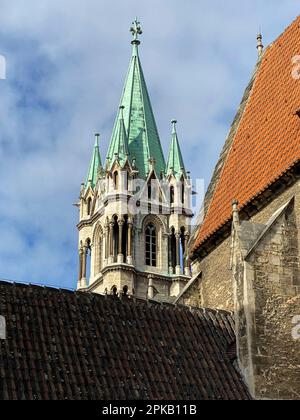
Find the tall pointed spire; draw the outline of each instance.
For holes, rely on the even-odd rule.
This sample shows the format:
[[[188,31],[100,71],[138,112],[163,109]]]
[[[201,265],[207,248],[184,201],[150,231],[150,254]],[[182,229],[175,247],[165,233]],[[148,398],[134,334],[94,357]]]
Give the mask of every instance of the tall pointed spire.
[[[152,108],[144,77],[138,51],[138,47],[140,43],[138,36],[142,34],[140,23],[136,18],[130,30],[133,36],[132,44],[133,48],[132,55],[120,103],[124,107],[124,124],[128,139],[128,149],[131,157],[136,159],[136,166],[139,171],[139,176],[144,179],[149,170],[149,159],[154,158],[156,162],[155,170],[159,173],[165,170],[165,161]],[[115,123],[112,135],[107,157],[111,161],[113,161],[115,150],[114,142],[119,123],[121,110],[119,110]]]
[[[168,160],[167,165],[167,175],[168,175],[172,172],[175,176],[176,177],[180,177],[181,173],[185,173],[185,167],[180,147],[177,134],[176,127],[177,121],[175,120],[171,120],[172,126],[172,130],[171,143]]]
[[[129,155],[128,146],[128,140],[125,126],[124,121],[124,106],[119,106],[119,120],[116,128],[113,133],[113,136],[111,140],[110,152],[109,153],[111,157],[110,162],[112,165],[114,162],[114,157],[117,156],[120,164],[122,166],[124,165]]]
[[[97,181],[98,171],[101,166],[101,159],[99,149],[99,139],[100,135],[97,133],[95,136],[95,143],[92,156],[90,163],[87,177],[85,185],[86,187],[90,185],[93,189],[95,186]]]

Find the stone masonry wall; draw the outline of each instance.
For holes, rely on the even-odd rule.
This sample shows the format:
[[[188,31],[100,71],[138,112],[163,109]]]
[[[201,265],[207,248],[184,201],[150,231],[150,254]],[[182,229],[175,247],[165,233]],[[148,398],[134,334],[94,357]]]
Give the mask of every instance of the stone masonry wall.
[[[193,262],[193,273],[202,271],[202,280],[199,285],[200,291],[196,290],[196,296],[201,294],[201,305],[203,306],[221,309],[230,310],[234,310],[232,275],[232,270],[230,269],[231,243],[231,238],[227,238],[208,255],[200,261]],[[259,223],[266,223],[275,211],[292,197],[299,194],[300,190],[300,184],[296,183],[277,197],[252,218],[251,221]],[[298,226],[300,226],[300,207],[299,200],[295,200],[295,210],[298,216],[299,220]],[[300,231],[297,232],[298,243],[300,243]]]
[[[230,269],[231,242],[231,238],[227,238],[213,251],[199,263],[200,262],[193,263],[193,274],[202,271],[202,279],[199,283],[200,290],[195,289],[195,299],[198,299],[199,294],[201,297],[201,306],[212,308],[222,309],[232,311],[234,307],[232,281],[232,273]]]
[[[201,307],[202,305],[201,289],[199,286],[201,279],[202,278],[198,278],[194,284],[182,295],[178,303],[182,304],[183,305],[195,307]]]
[[[250,331],[252,346],[253,369],[256,398],[281,399],[300,399],[300,341],[292,338],[293,318],[300,314],[300,290],[299,259],[297,218],[299,217],[292,207],[279,218],[254,252],[249,262],[253,269],[253,298],[255,303],[254,328]]]

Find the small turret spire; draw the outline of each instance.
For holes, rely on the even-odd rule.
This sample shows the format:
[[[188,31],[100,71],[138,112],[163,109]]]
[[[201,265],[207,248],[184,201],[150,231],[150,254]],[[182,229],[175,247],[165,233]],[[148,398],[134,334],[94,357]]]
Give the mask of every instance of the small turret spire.
[[[125,126],[124,121],[124,111],[125,107],[122,105],[119,107],[120,111],[120,118],[119,122],[120,126],[119,131],[120,129],[119,136],[119,148],[118,153],[122,155],[122,158],[124,162],[128,159],[129,154],[128,147],[128,140]]]
[[[183,174],[185,174],[185,168],[179,143],[176,128],[177,121],[178,120],[174,119],[171,122],[172,126],[172,130],[171,143],[168,160],[167,165],[167,175],[172,174],[173,174],[178,178]]]
[[[262,40],[263,42],[263,37],[260,29],[258,36],[257,34],[257,43],[258,57],[260,58],[262,57],[264,48],[263,44]]]
[[[98,171],[101,166],[101,159],[99,149],[99,140],[100,134],[96,132],[95,137],[95,143],[93,152],[89,167],[88,174],[85,185],[86,187],[90,186],[94,188],[96,184],[98,175]]]
[[[118,160],[121,165],[124,165],[129,156],[128,143],[128,139],[126,130],[124,122],[124,107],[123,105],[119,107],[119,114],[117,126],[112,138],[111,144],[111,148],[109,156],[110,160],[110,164],[113,164],[116,159]]]

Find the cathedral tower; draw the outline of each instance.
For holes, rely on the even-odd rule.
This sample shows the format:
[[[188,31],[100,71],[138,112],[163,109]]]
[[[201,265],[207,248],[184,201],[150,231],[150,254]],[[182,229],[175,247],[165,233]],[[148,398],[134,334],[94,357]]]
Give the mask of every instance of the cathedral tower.
[[[140,43],[139,37],[142,33],[140,23],[135,20],[131,29],[132,37],[132,56],[111,138],[105,163],[101,162],[99,150],[99,135],[97,135],[86,182],[82,184],[79,204],[80,220],[78,225],[79,235],[79,266],[78,289],[92,291],[97,293],[132,294],[142,298],[146,297],[172,301],[179,294],[190,278],[190,268],[186,250],[189,238],[192,213],[190,209],[191,183],[182,158],[176,127],[176,120],[172,121],[171,143],[168,160],[166,164],[140,60],[138,48]]]

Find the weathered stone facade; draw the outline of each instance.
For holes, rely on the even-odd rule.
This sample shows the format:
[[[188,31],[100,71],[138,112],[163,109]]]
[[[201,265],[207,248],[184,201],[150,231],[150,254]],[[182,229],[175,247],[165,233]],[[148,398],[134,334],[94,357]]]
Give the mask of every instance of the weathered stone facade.
[[[196,300],[200,296],[201,305],[225,309],[234,309],[235,313],[237,344],[239,366],[254,399],[300,399],[300,193],[300,180],[299,105],[300,86],[299,77],[294,77],[290,58],[298,54],[300,15],[293,23],[264,52],[261,33],[257,38],[258,62],[216,166],[203,205],[203,220],[192,235],[190,246],[193,263],[193,274],[200,273],[197,292],[192,284]],[[189,299],[191,291],[185,288],[180,297],[182,302]]]
[[[140,61],[138,47],[140,43],[139,36],[142,32],[139,21],[135,20],[131,29],[133,35],[131,59],[105,162],[102,166],[97,135],[87,178],[80,191],[79,212],[79,264],[78,289],[91,291],[104,294],[128,294],[143,298],[155,298],[159,300],[173,300],[183,289],[190,278],[190,265],[187,253],[187,244],[189,240],[191,220],[193,216],[190,203],[191,191],[190,175],[185,168],[177,134],[176,120],[172,120],[172,129],[170,149],[166,164]]]
[[[199,284],[199,293],[201,297],[201,305],[205,307],[209,307],[230,310],[234,310],[234,301],[232,283],[231,256],[232,238],[228,233],[223,240],[204,258],[195,260],[192,265],[192,273],[202,273],[202,278]],[[274,199],[264,206],[261,206],[261,210],[248,219],[252,222],[266,224],[270,218],[276,211],[282,205],[295,195],[299,194],[300,188],[299,183],[295,183],[277,196],[274,195]],[[297,236],[300,246],[300,232]],[[300,207],[295,209],[300,215]],[[295,199],[295,207],[299,204]]]
[[[203,307],[216,308],[232,311],[234,308],[234,304],[232,284],[232,275],[230,267],[231,239],[228,238],[222,242],[205,258],[199,262],[197,260],[193,263],[192,268],[193,273],[202,273],[202,277],[199,283],[199,289],[198,293],[201,297],[200,305]]]
[[[298,339],[293,338],[292,332],[300,313],[300,188],[299,180],[276,196],[258,212],[247,220],[240,220],[236,207],[233,217],[232,235],[227,237],[202,260],[195,260],[192,271],[202,273],[198,281],[179,298],[181,303],[198,302],[203,306],[222,309],[224,308],[235,311],[239,365],[253,397],[260,399],[300,399],[300,334]]]
[[[234,222],[233,275],[235,295],[235,313],[237,329],[238,353],[240,367],[250,388],[252,395],[259,399],[300,399],[300,339],[295,339],[292,334],[293,328],[293,321],[300,313],[300,287],[299,264],[299,232],[298,228],[300,219],[299,204],[299,193],[281,207],[272,215],[267,224],[261,224],[250,222]],[[297,186],[291,190],[299,190]]]
[[[107,171],[104,176],[104,181],[109,190],[102,190],[103,182],[101,178],[95,189],[90,188],[82,190],[79,206],[80,210],[79,235],[79,252],[80,266],[78,284],[78,289],[84,289],[103,294],[112,292],[123,293],[124,288],[131,294],[144,298],[148,296],[150,278],[152,287],[158,299],[167,300],[176,297],[182,290],[190,278],[190,271],[186,257],[179,261],[178,257],[183,236],[180,232],[184,232],[186,243],[190,230],[190,223],[191,213],[186,209],[177,214],[174,210],[177,200],[176,195],[174,204],[163,203],[165,209],[157,214],[144,214],[138,210],[143,207],[148,209],[150,203],[142,193],[139,197],[139,208],[135,208],[136,214],[129,213],[130,209],[127,203],[134,195],[130,188],[126,190],[121,188],[116,191],[112,181],[113,175],[117,169],[120,174],[120,186],[123,185],[121,177],[132,175],[121,170],[120,166],[116,165],[113,171]],[[146,229],[150,224],[155,228],[156,242],[156,264],[151,266],[146,263]],[[177,255],[176,268],[172,262],[171,247],[170,241],[172,237],[176,238],[176,245],[173,249]],[[92,204],[90,214],[86,211],[90,199]],[[189,192],[190,188],[187,180],[185,189]],[[113,230],[118,229],[117,233]]]

